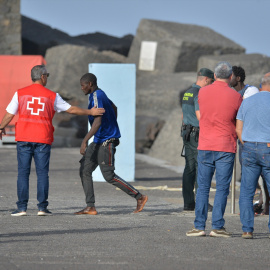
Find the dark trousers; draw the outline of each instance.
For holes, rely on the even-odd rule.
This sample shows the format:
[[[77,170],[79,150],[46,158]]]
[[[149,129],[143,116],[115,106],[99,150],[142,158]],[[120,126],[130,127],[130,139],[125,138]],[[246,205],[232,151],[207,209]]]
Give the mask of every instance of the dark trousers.
[[[185,136],[185,129],[183,132],[183,141],[185,148],[185,167],[183,175],[182,194],[183,194],[184,202],[184,208],[189,208],[193,209],[195,206],[194,186],[195,184],[197,189],[197,170],[198,166],[197,159],[198,152],[197,148],[198,146],[198,142],[196,138],[196,132],[191,132],[189,141],[186,140],[184,134]]]
[[[115,159],[114,158],[118,142],[109,142],[106,146],[102,146],[102,144],[91,143],[88,147],[86,151],[85,155],[80,161],[81,164],[80,169],[80,175],[84,191],[86,198],[86,202],[87,206],[91,207],[95,205],[94,187],[93,186],[92,172],[99,166],[103,176],[106,181],[111,184],[119,188],[127,194],[136,199],[140,199],[141,195],[134,187],[122,179],[114,173],[115,168],[114,163]]]

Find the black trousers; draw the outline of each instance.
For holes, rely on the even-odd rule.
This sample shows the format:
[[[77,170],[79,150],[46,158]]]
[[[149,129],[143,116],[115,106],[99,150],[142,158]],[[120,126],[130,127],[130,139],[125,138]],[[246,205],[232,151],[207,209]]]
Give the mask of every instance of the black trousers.
[[[184,208],[191,208],[191,209],[195,207],[195,199],[194,188],[195,184],[197,189],[197,170],[198,166],[197,159],[198,152],[197,148],[198,146],[198,142],[196,138],[196,132],[191,132],[189,141],[186,140],[184,134],[185,136],[185,129],[183,132],[183,141],[185,148],[185,167],[183,175],[182,194],[183,194],[184,204]]]
[[[114,164],[116,159],[114,158],[118,142],[109,142],[106,146],[102,146],[102,144],[97,144],[93,142],[88,147],[84,156],[80,161],[80,175],[82,184],[86,198],[86,202],[87,206],[91,207],[95,205],[95,200],[93,183],[92,174],[95,169],[99,166],[103,176],[106,181],[111,184],[119,188],[127,194],[136,199],[140,199],[141,195],[138,190],[118,176],[114,172],[115,168]]]

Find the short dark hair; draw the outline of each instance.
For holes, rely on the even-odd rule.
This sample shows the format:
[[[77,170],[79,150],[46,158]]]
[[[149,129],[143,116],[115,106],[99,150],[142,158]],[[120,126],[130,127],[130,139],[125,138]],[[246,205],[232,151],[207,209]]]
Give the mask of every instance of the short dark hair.
[[[235,76],[236,77],[240,76],[238,77],[240,77],[240,82],[241,82],[243,83],[246,77],[245,72],[245,70],[240,66],[233,66],[232,69]]]
[[[84,82],[88,83],[90,82],[94,84],[92,85],[97,85],[97,79],[95,75],[91,73],[87,73],[85,74],[81,77],[80,82]]]

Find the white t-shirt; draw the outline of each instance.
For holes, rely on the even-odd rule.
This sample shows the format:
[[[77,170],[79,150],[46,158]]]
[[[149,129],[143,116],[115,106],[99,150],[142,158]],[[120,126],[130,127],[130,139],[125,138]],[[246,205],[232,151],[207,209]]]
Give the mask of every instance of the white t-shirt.
[[[71,105],[62,99],[60,95],[57,93],[56,92],[56,97],[54,105],[54,110],[59,113],[59,112],[66,111],[71,107]],[[11,101],[8,106],[7,105],[6,111],[11,114],[16,115],[18,111],[18,95],[16,91]]]
[[[257,87],[253,86],[249,86],[245,91],[243,98],[244,99],[249,97],[257,93],[259,93],[259,91]]]

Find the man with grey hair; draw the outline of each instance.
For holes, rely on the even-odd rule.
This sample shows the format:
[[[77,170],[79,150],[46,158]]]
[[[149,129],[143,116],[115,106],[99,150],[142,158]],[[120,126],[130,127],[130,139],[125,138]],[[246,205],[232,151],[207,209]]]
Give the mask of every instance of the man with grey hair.
[[[186,233],[187,236],[206,236],[205,229],[208,211],[209,194],[213,175],[216,171],[216,191],[213,208],[212,217],[212,229],[209,236],[218,237],[229,237],[232,235],[226,231],[224,227],[225,221],[223,218],[227,202],[227,197],[229,193],[229,188],[231,180],[236,150],[236,142],[237,136],[235,131],[236,115],[242,101],[242,96],[229,86],[232,75],[232,66],[227,62],[219,62],[215,69],[215,82],[201,89],[198,96],[198,100],[200,113],[200,121],[199,123],[200,129],[198,151],[198,175],[197,179],[198,187],[196,198],[194,228]]]
[[[2,139],[2,134],[5,134],[5,127],[9,124],[16,114],[20,115],[16,124],[16,128],[15,139],[17,143],[18,175],[17,182],[17,194],[18,198],[17,205],[17,210],[10,215],[15,216],[25,216],[29,198],[29,178],[32,158],[34,158],[36,168],[37,180],[37,184],[38,216],[44,216],[52,214],[47,208],[48,204],[49,180],[49,175],[48,177],[51,146],[53,139],[54,128],[52,124],[52,120],[55,112],[65,111],[71,114],[82,115],[102,115],[105,109],[90,108],[92,109],[82,109],[76,106],[72,106],[63,100],[60,95],[46,88],[45,89],[49,75],[44,65],[37,65],[32,68],[31,73],[32,85],[23,88],[16,91],[11,101],[6,109],[7,112],[3,118],[0,127],[0,139]]]
[[[254,224],[254,219],[253,198],[256,188],[259,175],[260,177],[261,172],[267,185],[268,190],[270,190],[270,108],[270,73],[266,73],[262,79],[260,91],[259,93],[244,100],[239,109],[237,116],[236,131],[239,139],[243,146],[242,159],[242,172],[240,194],[239,204],[240,208],[240,216],[243,232],[242,237],[245,239],[249,239],[253,238]],[[268,226],[270,232],[270,217],[269,219]]]

